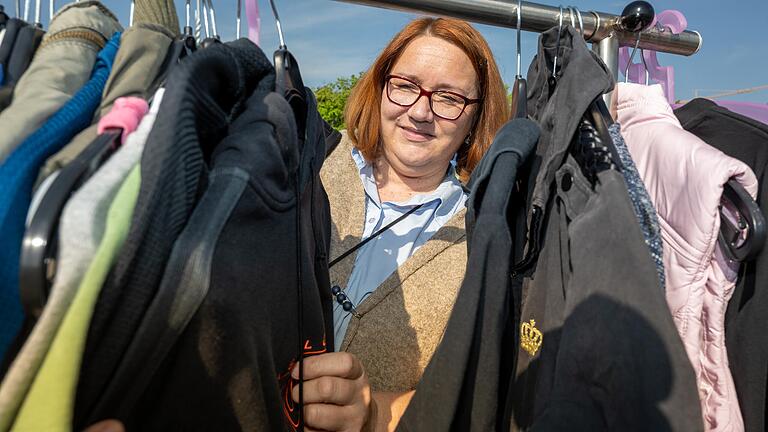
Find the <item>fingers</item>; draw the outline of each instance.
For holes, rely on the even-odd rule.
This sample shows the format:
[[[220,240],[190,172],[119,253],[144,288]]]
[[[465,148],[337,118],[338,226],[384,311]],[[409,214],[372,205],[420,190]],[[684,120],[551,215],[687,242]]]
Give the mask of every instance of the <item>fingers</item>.
[[[354,355],[344,352],[333,352],[305,358],[303,360],[304,366],[303,377],[305,381],[314,379],[323,376],[332,376],[354,380],[360,378],[363,374],[363,368],[360,362]],[[299,376],[299,365],[297,364],[292,371],[292,377],[297,380]]]
[[[310,404],[304,406],[304,421],[307,426],[306,430],[342,431],[351,430],[355,430],[355,425],[362,422],[358,419],[354,418],[354,410],[348,406],[342,406],[323,404]]]
[[[304,382],[303,389],[304,404],[319,403],[324,403],[340,405],[354,404],[357,394],[361,392],[356,381],[335,377],[326,376]],[[298,402],[299,396],[299,386],[295,385],[292,390],[292,396],[294,401]]]
[[[106,420],[95,424],[87,428],[84,432],[124,432],[125,430],[123,425],[119,421],[113,420]]]

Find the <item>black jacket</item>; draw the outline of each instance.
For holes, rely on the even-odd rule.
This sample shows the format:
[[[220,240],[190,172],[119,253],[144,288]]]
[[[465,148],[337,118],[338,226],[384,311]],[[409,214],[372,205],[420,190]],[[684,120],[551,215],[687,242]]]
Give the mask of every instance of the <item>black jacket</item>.
[[[509,279],[512,245],[515,240],[507,220],[508,208],[521,204],[515,201],[513,192],[518,170],[533,149],[538,138],[538,127],[531,120],[517,119],[509,122],[498,132],[490,148],[473,172],[469,185],[471,191],[467,205],[467,227],[469,256],[466,274],[442,340],[417,386],[415,395],[399,425],[399,431],[489,431],[497,428],[498,408],[503,408],[510,377],[514,369],[514,352],[506,348],[515,344],[514,303]]]
[[[107,417],[121,419],[129,430],[287,430],[298,423],[298,409],[290,400],[290,369],[302,352],[307,355],[323,353],[333,347],[332,317],[327,260],[330,237],[330,207],[318,175],[326,153],[326,126],[317,112],[314,96],[308,90],[306,134],[299,140],[291,107],[283,97],[273,92],[274,71],[259,50],[258,62],[267,68],[241,114],[228,127],[226,137],[212,147],[203,192],[170,254],[161,282],[113,376],[85,425]]]
[[[611,142],[588,150],[571,143],[582,115],[593,101],[614,86],[605,66],[572,27],[565,26],[558,45],[557,27],[541,34],[539,52],[529,70],[528,112],[538,121],[542,129],[537,148],[537,161],[531,202],[539,214],[530,217],[541,224],[541,248],[534,270],[525,278],[516,377],[512,388],[511,423],[514,430],[555,431],[586,431],[603,430],[626,431],[695,431],[703,429],[697,389],[692,369],[668,309],[664,294],[659,288],[655,267],[640,229],[618,164],[601,164],[599,171],[579,160],[610,160]],[[549,84],[555,52],[559,44],[558,77],[555,89]],[[538,231],[532,227],[529,233],[532,237]]]
[[[768,245],[765,245],[761,253],[755,258],[741,266],[736,287],[727,309],[725,326],[727,351],[746,431],[765,431],[768,426],[768,331],[768,278]],[[758,203],[764,215],[768,215],[768,157],[768,125],[733,112],[705,99],[696,99],[674,111],[684,128],[719,150],[749,165],[759,180]]]
[[[3,85],[15,85],[27,69],[31,62],[37,49],[41,43],[45,32],[41,29],[32,25],[24,25],[19,28],[11,51],[6,63],[3,64],[5,75]]]
[[[218,143],[227,135],[229,125],[244,108],[245,102],[256,86],[272,70],[272,66],[257,46],[245,39],[227,44],[215,44],[188,57],[173,69],[168,78],[162,106],[146,144],[141,161],[141,188],[126,241],[98,298],[87,337],[77,394],[75,418],[78,425],[100,399],[106,383],[114,373],[157,290],[173,245],[186,224],[205,184],[207,168],[204,163]]]
[[[1,43],[0,44],[0,65],[2,65],[4,75],[6,75],[3,82],[7,82],[8,67],[8,63],[18,34],[20,29],[27,26],[26,22],[18,18],[11,18],[6,22],[5,29],[6,30]]]
[[[188,289],[204,280],[207,295],[134,408],[119,415],[130,430],[239,430],[268,431],[291,430],[298,425],[299,408],[291,401],[291,389],[296,383],[290,379],[290,370],[302,351],[308,356],[332,350],[332,316],[327,261],[330,234],[330,208],[318,175],[325,156],[325,139],[313,99],[309,104],[306,141],[298,140],[290,106],[282,96],[258,89],[249,100],[246,110],[232,125],[229,135],[214,151],[209,185],[173,251],[185,257],[186,264],[167,268],[161,297],[171,296],[167,303],[183,304],[189,300]],[[179,311],[174,310],[145,334],[153,338]],[[156,345],[150,343],[145,348],[151,362]],[[141,363],[133,365],[140,371]]]

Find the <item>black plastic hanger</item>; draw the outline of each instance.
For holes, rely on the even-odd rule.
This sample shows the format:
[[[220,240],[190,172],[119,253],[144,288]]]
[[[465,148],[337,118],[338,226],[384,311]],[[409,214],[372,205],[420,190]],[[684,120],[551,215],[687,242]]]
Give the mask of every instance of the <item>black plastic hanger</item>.
[[[36,319],[40,316],[47,300],[56,270],[56,259],[58,248],[58,224],[65,205],[74,192],[87,181],[114,152],[119,146],[120,130],[112,129],[98,136],[78,157],[61,169],[59,173],[43,197],[25,232],[20,259],[20,296],[27,317]]]
[[[280,94],[283,94],[292,108],[297,125],[298,133],[301,141],[303,141],[306,127],[307,109],[307,96],[301,75],[298,63],[286,46],[278,13],[273,0],[269,0],[276,22],[280,44],[279,48],[274,52],[273,59],[276,74],[275,91]]]
[[[511,106],[511,112],[514,118],[527,118],[527,80],[522,76],[521,69],[521,17],[522,1],[518,0],[516,14],[517,12],[517,72],[513,86]]]
[[[213,6],[212,0],[203,0],[203,4],[204,16],[206,24],[206,34],[208,30],[208,18],[210,15],[210,20],[211,28],[212,32],[210,36],[205,38],[200,44],[201,48],[205,48],[222,42],[218,33],[215,15],[215,10]]]
[[[185,26],[182,34],[180,39],[182,42],[183,52],[179,54],[179,58],[182,58],[186,56],[190,55],[195,52],[197,48],[193,30],[190,23],[191,17],[191,0],[185,0]]]
[[[726,255],[730,260],[741,262],[752,259],[763,249],[766,239],[766,225],[765,218],[758,205],[742,185],[732,178],[724,186],[722,199],[731,202],[738,213],[737,225],[733,224],[722,209],[720,210],[721,226],[718,236],[718,241]],[[746,231],[746,239],[741,242],[742,234]]]

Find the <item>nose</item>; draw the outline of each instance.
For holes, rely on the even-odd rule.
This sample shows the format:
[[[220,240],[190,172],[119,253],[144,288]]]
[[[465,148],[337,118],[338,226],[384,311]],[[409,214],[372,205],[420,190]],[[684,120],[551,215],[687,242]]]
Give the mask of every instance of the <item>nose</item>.
[[[433,122],[434,115],[430,107],[429,98],[425,95],[421,95],[417,100],[408,110],[408,114],[414,121],[421,122]]]

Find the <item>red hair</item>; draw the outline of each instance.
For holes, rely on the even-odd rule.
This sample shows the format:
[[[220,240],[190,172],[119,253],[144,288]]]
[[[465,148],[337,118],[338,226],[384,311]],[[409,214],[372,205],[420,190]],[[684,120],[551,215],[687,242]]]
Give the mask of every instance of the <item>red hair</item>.
[[[460,48],[469,58],[474,67],[479,82],[478,89],[482,100],[479,105],[470,135],[469,144],[462,145],[457,154],[457,172],[462,182],[467,182],[473,170],[490,146],[497,131],[507,120],[509,116],[506,91],[492,53],[486,41],[478,31],[465,21],[456,19],[423,17],[412,21],[393,38],[352,90],[345,109],[345,119],[348,135],[367,160],[372,161],[379,157],[381,150],[379,138],[380,130],[380,110],[383,87],[386,76],[408,44],[420,36],[430,36],[442,39]]]

